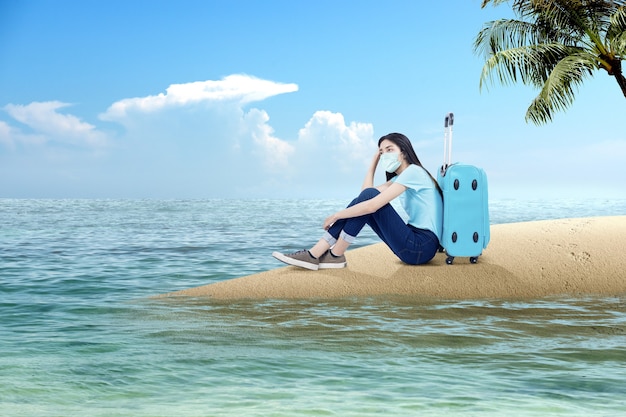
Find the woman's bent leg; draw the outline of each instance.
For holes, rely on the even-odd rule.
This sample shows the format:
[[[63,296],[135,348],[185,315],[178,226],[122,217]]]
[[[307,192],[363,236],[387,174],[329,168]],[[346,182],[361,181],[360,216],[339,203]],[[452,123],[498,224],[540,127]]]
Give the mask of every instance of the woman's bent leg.
[[[432,258],[439,248],[439,243],[436,237],[432,232],[416,229],[406,224],[402,218],[390,204],[386,204],[374,213],[349,219],[342,219],[334,223],[317,243],[308,251],[302,251],[287,255],[277,253],[273,254],[276,258],[286,263],[311,269],[344,267],[346,263],[343,254],[362,229],[365,224],[369,225],[375,232],[403,262],[410,264],[419,264],[428,262]],[[347,206],[349,207],[377,196],[380,192],[374,188],[366,188]],[[331,253],[330,249],[342,259],[337,260]]]
[[[365,224],[369,225],[373,230],[402,261],[409,264],[421,264],[430,261],[438,251],[439,243],[433,232],[417,229],[407,224],[389,203],[373,213],[368,215],[346,220],[342,230],[343,235],[339,238],[339,244],[345,239],[347,244],[351,243]],[[377,189],[367,189],[366,197],[372,198],[379,193]]]
[[[338,256],[342,256],[349,246],[353,243],[361,229],[366,224],[368,215],[358,217],[349,219],[342,219],[334,223],[325,234],[322,239],[326,241],[332,248],[332,253]],[[366,188],[346,207],[350,207],[375,197],[380,193],[376,188]],[[319,242],[316,246],[320,246]]]
[[[368,215],[347,219],[341,219],[334,223],[328,230],[324,237],[329,243],[333,246],[340,237],[352,242],[366,223]],[[380,193],[376,188],[366,188],[346,207],[350,207],[359,203],[372,199]],[[350,224],[349,230],[345,230],[348,224]]]
[[[360,232],[365,224],[369,224],[375,232],[395,253],[399,253],[404,247],[410,230],[402,218],[390,204],[386,204],[374,213],[349,219],[344,219],[334,224],[328,232],[326,239],[333,246],[333,252],[338,255],[343,253]],[[367,188],[361,192],[359,196],[351,202],[349,206],[368,200],[381,193],[375,188]]]
[[[346,266],[343,247],[347,248],[354,238],[347,236],[343,230],[346,220],[342,219],[333,224],[320,240],[309,250],[300,251],[290,254],[284,254],[277,252],[272,253],[275,258],[285,263],[309,269],[316,270],[320,268],[338,268]],[[351,202],[348,207],[372,198],[380,192],[372,187],[362,191],[360,195]],[[340,256],[333,256],[328,249],[339,244],[336,248],[342,251],[334,254]],[[351,242],[344,241],[342,237],[347,237]]]

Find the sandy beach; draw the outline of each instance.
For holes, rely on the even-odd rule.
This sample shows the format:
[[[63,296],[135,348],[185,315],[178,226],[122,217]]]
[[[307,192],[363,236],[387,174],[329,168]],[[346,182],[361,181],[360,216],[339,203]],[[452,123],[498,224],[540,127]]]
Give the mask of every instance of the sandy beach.
[[[261,273],[161,295],[160,297],[209,297],[215,299],[261,299],[328,298],[390,294],[399,295],[413,295],[449,299],[502,298],[532,298],[553,295],[578,295],[591,294],[618,295],[626,293],[626,216],[577,218],[492,225],[491,230],[491,241],[476,264],[471,264],[468,258],[456,258],[452,266],[445,263],[446,254],[440,253],[427,265],[413,266],[404,264],[382,243],[347,251],[348,267],[344,269],[311,271],[289,266],[285,266]]]

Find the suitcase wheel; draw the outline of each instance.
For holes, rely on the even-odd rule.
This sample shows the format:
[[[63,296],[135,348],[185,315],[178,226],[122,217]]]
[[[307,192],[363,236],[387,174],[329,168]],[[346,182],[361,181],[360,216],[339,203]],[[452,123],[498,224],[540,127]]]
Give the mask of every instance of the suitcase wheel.
[[[453,256],[448,255],[445,261],[447,265],[452,265],[455,257]],[[469,260],[471,264],[475,264],[478,262],[478,258],[477,256],[475,257],[470,257]]]

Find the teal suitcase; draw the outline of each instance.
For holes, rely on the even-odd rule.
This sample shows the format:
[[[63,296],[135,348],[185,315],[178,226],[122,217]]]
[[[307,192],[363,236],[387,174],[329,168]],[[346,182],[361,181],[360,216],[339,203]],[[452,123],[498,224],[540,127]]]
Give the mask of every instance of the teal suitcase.
[[[447,255],[446,264],[452,264],[455,257],[469,257],[471,263],[476,263],[483,250],[487,247],[490,239],[490,230],[488,200],[488,185],[486,173],[483,169],[472,165],[458,163],[450,164],[452,136],[452,129],[454,117],[450,112],[445,119],[444,156],[444,163],[438,173],[438,182],[443,193],[443,226],[441,244]]]

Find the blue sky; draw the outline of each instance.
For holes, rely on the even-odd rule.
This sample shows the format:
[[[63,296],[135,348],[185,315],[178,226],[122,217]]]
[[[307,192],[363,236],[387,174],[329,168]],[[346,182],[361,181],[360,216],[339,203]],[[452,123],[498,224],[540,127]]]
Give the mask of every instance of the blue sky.
[[[491,198],[599,197],[626,198],[621,167],[626,158],[626,133],[623,127],[626,102],[613,78],[599,72],[581,88],[574,106],[541,128],[523,121],[526,108],[537,92],[527,87],[494,85],[479,92],[479,76],[484,61],[471,50],[474,38],[485,22],[510,15],[508,6],[480,9],[481,0],[459,0],[448,2],[388,1],[158,1],[68,1],[0,0],[0,198],[350,198],[358,191],[379,137],[394,130],[408,135],[424,165],[434,174],[442,159],[444,114],[455,112],[453,160],[483,166],[489,178]]]

